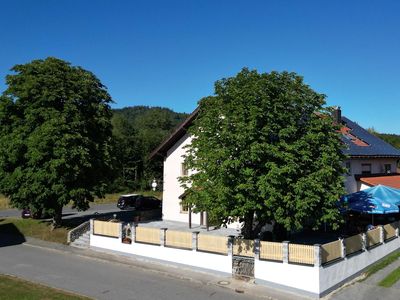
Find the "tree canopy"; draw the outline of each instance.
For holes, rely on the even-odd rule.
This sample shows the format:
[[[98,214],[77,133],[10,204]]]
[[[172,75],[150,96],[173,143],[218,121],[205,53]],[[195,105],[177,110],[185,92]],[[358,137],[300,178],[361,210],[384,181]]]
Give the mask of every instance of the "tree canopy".
[[[75,207],[81,210],[87,209],[94,195],[102,196],[110,170],[111,160],[110,148],[112,131],[111,120],[112,113],[109,105],[112,101],[105,87],[94,74],[56,58],[48,58],[44,60],[36,60],[23,65],[17,65],[12,68],[13,74],[6,76],[7,88],[1,97],[0,104],[0,192],[9,197],[12,205],[19,208],[29,207],[34,211],[43,211],[51,214],[56,225],[61,223],[62,207],[71,201]]]
[[[190,169],[197,170],[187,177],[181,177],[182,184],[187,190],[186,202],[194,207],[194,211],[205,211],[224,224],[239,219],[244,222],[242,232],[245,238],[254,238],[264,224],[273,221],[276,229],[297,230],[304,228],[317,228],[325,222],[335,227],[340,223],[340,218],[336,205],[337,200],[344,193],[343,162],[342,146],[337,129],[325,104],[324,95],[318,94],[303,82],[302,78],[294,73],[282,72],[261,73],[244,69],[234,77],[219,80],[215,84],[215,95],[204,98],[199,103],[199,114],[189,131],[193,138],[192,143],[188,146],[185,162]]]
[[[187,114],[174,112],[170,109],[158,107],[135,106],[113,110],[113,116],[112,120],[113,128],[113,134],[115,138],[115,154],[117,162],[117,178],[113,185],[115,190],[122,189],[128,189],[133,190],[150,188],[150,184],[153,179],[162,180],[162,173],[163,161],[159,158],[149,160],[149,155],[171,132],[174,128],[186,118]]]

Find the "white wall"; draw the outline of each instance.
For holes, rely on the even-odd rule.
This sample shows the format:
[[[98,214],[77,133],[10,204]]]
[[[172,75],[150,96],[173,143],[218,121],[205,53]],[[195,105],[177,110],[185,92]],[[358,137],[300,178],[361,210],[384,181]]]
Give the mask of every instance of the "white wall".
[[[384,164],[392,164],[392,173],[396,172],[397,164],[397,159],[389,158],[376,158],[374,159],[350,159],[351,167],[350,174],[345,176],[345,186],[347,193],[352,193],[361,190],[361,183],[355,180],[354,175],[362,174],[362,164],[371,164],[371,174],[380,174],[384,173]]]
[[[255,260],[255,279],[282,286],[287,286],[310,294],[319,295],[319,267],[298,265],[279,262],[275,262],[259,260]]]
[[[221,255],[189,250],[186,250],[139,243],[126,244],[122,243],[120,239],[101,236],[92,234],[90,237],[90,246],[137,255],[170,262],[177,263],[210,270],[231,274],[232,272],[232,257],[227,255]]]
[[[384,244],[359,254],[354,255],[339,262],[328,266],[320,268],[320,276],[319,280],[320,288],[320,293],[323,293],[336,285],[340,283],[344,280],[358,273],[370,265],[377,261],[381,259],[392,252],[400,248],[400,238],[396,238]]]
[[[181,166],[184,161],[183,156],[187,150],[183,148],[191,142],[191,138],[187,133],[171,148],[167,151],[167,156],[164,161],[163,205],[163,219],[168,220],[184,222],[188,222],[189,217],[187,213],[181,213],[179,196],[184,193],[184,189],[182,188],[178,179],[181,175]],[[192,224],[200,224],[200,214],[196,214],[192,213]]]

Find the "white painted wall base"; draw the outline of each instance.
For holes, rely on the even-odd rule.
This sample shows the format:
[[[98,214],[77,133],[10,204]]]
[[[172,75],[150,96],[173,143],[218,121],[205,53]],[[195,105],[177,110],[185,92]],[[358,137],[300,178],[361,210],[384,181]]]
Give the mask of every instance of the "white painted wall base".
[[[326,294],[344,282],[354,277],[370,265],[383,258],[394,251],[400,249],[400,238],[397,237],[392,240],[385,243],[374,248],[352,256],[326,266],[309,266],[277,262],[267,261],[255,259],[255,278],[257,283],[259,283],[296,292],[317,298]],[[126,244],[122,243],[120,238],[114,238],[90,234],[90,243],[91,247],[101,248],[155,259],[174,263],[181,264],[228,274],[232,274],[232,255],[221,255],[191,250],[186,250],[159,246],[139,243]]]
[[[96,235],[90,235],[90,245],[94,247],[103,248],[110,250],[133,254],[165,261],[188,265],[199,268],[208,269],[229,274],[232,274],[232,257],[227,255],[221,255],[203,252],[179,249],[139,243],[126,244],[122,243],[120,239],[112,238]]]

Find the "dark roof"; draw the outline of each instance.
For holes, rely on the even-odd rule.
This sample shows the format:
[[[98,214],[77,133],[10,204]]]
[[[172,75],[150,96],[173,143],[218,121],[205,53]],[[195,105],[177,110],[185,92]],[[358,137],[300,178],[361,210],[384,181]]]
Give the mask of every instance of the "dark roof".
[[[186,134],[187,130],[190,126],[196,117],[198,113],[199,108],[198,107],[188,116],[189,117],[175,129],[173,133],[162,142],[159,147],[156,148],[150,155],[150,159],[151,159],[158,155],[165,157],[168,150],[180,139]]]
[[[351,157],[391,157],[400,158],[400,151],[391,145],[367,131],[356,123],[343,116],[341,116],[342,125],[346,127],[345,130],[341,130],[343,135],[342,141],[348,146],[343,152]],[[154,158],[157,154],[165,157],[168,150],[180,139],[185,135],[188,129],[198,114],[199,108],[196,108],[190,116],[180,125],[177,128],[168,138],[163,141],[161,145],[150,154],[150,158]]]
[[[345,150],[344,149],[344,153],[353,157],[400,157],[400,151],[391,145],[367,131],[356,123],[352,121],[347,118],[342,116],[342,121],[343,125],[349,128],[351,136],[356,138],[355,139],[349,138],[343,135],[343,140],[349,148]]]

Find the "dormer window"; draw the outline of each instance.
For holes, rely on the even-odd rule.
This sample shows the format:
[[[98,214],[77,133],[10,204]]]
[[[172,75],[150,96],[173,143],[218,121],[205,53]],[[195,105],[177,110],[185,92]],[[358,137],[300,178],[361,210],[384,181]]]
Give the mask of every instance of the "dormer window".
[[[372,170],[371,164],[362,164],[361,167],[362,174],[371,174],[371,168]]]

